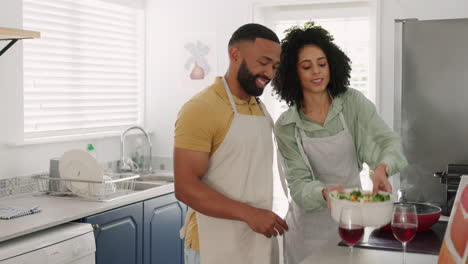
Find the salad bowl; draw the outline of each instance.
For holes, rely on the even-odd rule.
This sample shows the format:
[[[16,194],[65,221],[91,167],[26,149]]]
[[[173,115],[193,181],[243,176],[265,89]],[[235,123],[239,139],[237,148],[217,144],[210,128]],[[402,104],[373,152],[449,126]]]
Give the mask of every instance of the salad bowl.
[[[346,206],[361,207],[363,226],[367,226],[380,227],[388,224],[391,220],[393,205],[393,198],[391,194],[384,192],[380,192],[376,194],[372,194],[372,192],[364,191],[357,189],[346,189],[344,194],[337,191],[334,191],[330,193],[331,214],[333,219],[338,223],[340,214],[342,208]]]

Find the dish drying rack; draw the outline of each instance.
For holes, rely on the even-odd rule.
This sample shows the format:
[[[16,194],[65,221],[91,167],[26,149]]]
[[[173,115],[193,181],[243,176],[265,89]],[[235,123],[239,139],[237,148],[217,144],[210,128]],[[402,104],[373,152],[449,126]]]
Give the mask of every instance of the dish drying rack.
[[[112,200],[135,192],[135,180],[140,177],[140,175],[129,173],[106,173],[101,181],[77,179],[70,179],[51,177],[47,174],[44,174],[32,176],[37,182],[38,191],[46,195],[59,197],[89,200],[94,201],[101,201],[103,202]]]
[[[0,179],[0,198],[7,197],[15,195],[19,195],[29,193],[33,193],[37,191],[37,184],[35,180],[30,177],[12,177],[14,178]]]

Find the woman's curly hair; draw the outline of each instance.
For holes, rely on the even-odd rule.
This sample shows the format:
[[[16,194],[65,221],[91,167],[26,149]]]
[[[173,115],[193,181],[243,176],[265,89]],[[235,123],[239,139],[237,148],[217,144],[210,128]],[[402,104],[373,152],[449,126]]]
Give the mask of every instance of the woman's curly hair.
[[[272,82],[274,92],[279,96],[280,100],[284,100],[288,106],[296,105],[298,107],[302,106],[303,98],[302,89],[297,71],[298,56],[301,49],[306,45],[314,45],[322,49],[326,56],[330,70],[330,81],[327,88],[332,97],[337,96],[344,92],[348,89],[351,69],[351,61],[341,49],[337,45],[333,43],[334,38],[328,31],[311,21],[309,21],[301,28],[297,26],[293,26],[285,31],[286,35],[281,42],[281,61],[275,77]]]

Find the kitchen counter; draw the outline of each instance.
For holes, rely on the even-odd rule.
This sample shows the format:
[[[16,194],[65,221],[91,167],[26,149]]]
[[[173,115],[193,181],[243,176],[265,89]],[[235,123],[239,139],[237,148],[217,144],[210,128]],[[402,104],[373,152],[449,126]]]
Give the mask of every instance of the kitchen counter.
[[[320,248],[315,248],[311,250],[311,254],[299,264],[310,264],[315,263],[326,264],[349,263],[349,248],[338,246],[339,241],[328,241],[327,244]],[[366,264],[372,264],[376,263],[383,264],[387,264],[402,263],[402,252],[382,250],[369,249],[353,248],[353,263]],[[406,263],[419,264],[436,264],[438,259],[437,255],[426,254],[406,253]],[[337,230],[330,230],[330,232],[337,232]]]
[[[40,194],[27,194],[9,197],[0,199],[0,205],[23,207],[28,208],[37,204],[42,211],[38,213],[9,220],[0,220],[0,242],[17,237],[79,219],[109,210],[170,193],[174,191],[174,184],[170,183],[161,186],[134,193],[130,195],[107,202],[102,202],[90,201],[68,198],[52,197]]]
[[[383,264],[389,264],[402,263],[402,253],[389,251],[366,249],[361,249],[355,248],[353,254],[353,263],[366,264],[372,264],[376,263]],[[317,263],[326,264],[349,263],[349,250],[348,248],[336,246],[337,242],[335,245],[330,245],[330,247],[316,254],[312,254],[299,264],[306,264]],[[406,263],[417,264],[436,264],[439,256],[424,254],[406,253]]]

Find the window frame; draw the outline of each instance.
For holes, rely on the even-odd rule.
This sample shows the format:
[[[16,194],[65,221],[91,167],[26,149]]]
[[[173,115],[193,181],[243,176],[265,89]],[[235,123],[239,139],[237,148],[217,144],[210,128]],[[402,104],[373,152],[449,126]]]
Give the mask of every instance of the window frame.
[[[25,103],[24,98],[25,94],[24,57],[24,48],[22,42],[19,49],[21,49],[20,64],[21,72],[20,70],[21,87],[13,96],[14,102],[20,102],[16,104],[12,113],[15,116],[10,118],[14,132],[9,133],[8,138],[8,144],[14,146],[30,145],[55,142],[64,142],[113,137],[118,137],[121,133],[121,129],[113,129],[110,127],[104,131],[100,131],[88,133],[70,134],[54,136],[46,136],[34,138],[25,138],[25,126],[24,122],[25,118],[24,111]],[[113,3],[112,1],[100,0],[104,5],[111,4],[125,8],[134,8],[139,13],[137,16],[137,30],[136,32],[139,37],[138,45],[137,46],[139,57],[137,60],[138,64],[135,68],[138,78],[135,93],[136,97],[137,111],[136,117],[137,121],[131,125],[145,126],[146,122],[146,110],[145,99],[147,91],[145,86],[146,76],[146,13],[143,5],[140,6],[133,3]],[[24,14],[23,4],[21,6],[21,14]],[[34,40],[26,40],[29,41],[36,41]]]
[[[355,9],[354,11],[364,8],[368,10],[370,29],[370,44],[369,79],[369,96],[374,102],[379,113],[381,108],[380,103],[380,70],[381,66],[380,49],[380,41],[381,35],[379,30],[381,23],[380,17],[381,11],[381,4],[379,0],[362,0],[358,1],[354,0],[302,0],[291,3],[283,1],[272,1],[265,0],[251,4],[251,21],[262,24],[270,28],[274,28],[272,21],[271,13],[276,13],[282,9],[290,9],[282,12],[295,20],[301,20],[300,16],[310,16],[310,10],[305,10],[308,8],[318,7],[323,10],[328,9],[339,8],[343,14],[349,16],[349,10]],[[336,17],[337,11],[331,14],[329,13],[317,18],[330,18],[332,15]],[[293,9],[299,9],[298,13]]]

